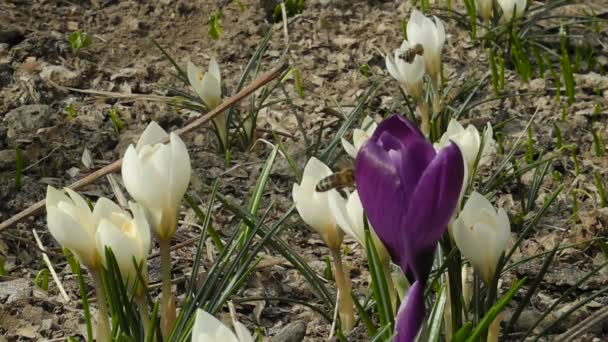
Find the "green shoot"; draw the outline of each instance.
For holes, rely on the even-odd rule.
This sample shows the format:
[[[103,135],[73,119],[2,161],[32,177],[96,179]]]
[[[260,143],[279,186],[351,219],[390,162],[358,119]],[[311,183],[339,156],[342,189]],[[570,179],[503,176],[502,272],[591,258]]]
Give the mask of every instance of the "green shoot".
[[[608,207],[608,199],[605,188],[604,183],[602,180],[601,176],[596,172],[593,173],[596,183],[596,185],[600,199],[600,207],[605,208],[603,207]]]
[[[40,270],[37,274],[34,280],[34,284],[45,291],[48,291],[49,279],[49,270],[45,268],[45,269]]]
[[[604,139],[602,135],[602,131],[603,130],[599,129],[596,130],[592,128],[591,131],[593,138],[594,151],[596,156],[599,157],[603,157],[606,153],[606,148]]]
[[[87,341],[93,341],[93,328],[92,324],[90,308],[87,295],[87,291],[81,267],[79,262],[74,258],[72,254],[68,249],[64,249],[64,254],[71,269],[73,273],[77,275],[79,285],[81,300],[83,307],[86,324],[87,332]]]
[[[68,35],[68,41],[74,53],[77,54],[83,49],[86,48],[91,45],[92,42],[90,37],[86,32],[76,31]]]
[[[68,104],[66,107],[66,112],[68,119],[72,119],[78,116],[78,113],[72,104]]]
[[[208,35],[214,40],[218,40],[220,37],[223,31],[222,24],[221,20],[223,16],[221,9],[218,9],[210,16],[209,21]]]
[[[120,111],[116,109],[112,108],[108,109],[108,114],[113,125],[114,130],[117,135],[124,129],[124,123],[120,117]]]

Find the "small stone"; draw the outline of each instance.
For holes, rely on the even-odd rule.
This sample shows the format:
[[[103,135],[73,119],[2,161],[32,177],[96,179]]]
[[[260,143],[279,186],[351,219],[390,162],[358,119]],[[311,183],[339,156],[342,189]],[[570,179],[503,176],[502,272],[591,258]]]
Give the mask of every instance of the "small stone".
[[[70,87],[77,87],[80,83],[80,73],[70,70],[63,66],[55,65],[46,65],[40,73],[40,77],[45,81],[51,81],[60,85]]]
[[[16,163],[16,155],[15,150],[0,150],[0,170],[9,170],[13,169],[14,170]]]
[[[20,279],[11,280],[11,281],[0,282],[0,297],[8,296],[8,299],[6,301],[6,305],[22,299],[29,297],[31,292],[31,287],[27,279],[18,278]]]
[[[22,139],[33,136],[40,128],[49,126],[51,111],[51,107],[47,105],[25,105],[14,109],[6,114],[3,120],[3,124],[6,128],[6,141],[9,146],[14,147],[18,139]]]
[[[72,21],[68,21],[67,24],[67,30],[70,31],[74,31],[78,30],[79,26],[78,22]]]
[[[301,321],[297,321],[291,323],[286,326],[276,335],[269,340],[269,342],[302,342],[305,336],[307,326],[305,322]]]

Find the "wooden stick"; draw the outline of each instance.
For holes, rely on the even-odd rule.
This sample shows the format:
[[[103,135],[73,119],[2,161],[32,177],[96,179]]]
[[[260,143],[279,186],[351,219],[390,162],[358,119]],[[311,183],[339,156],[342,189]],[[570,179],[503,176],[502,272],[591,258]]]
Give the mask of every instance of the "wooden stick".
[[[201,117],[174,132],[180,135],[187,133],[207,122],[234,105],[263,86],[280,76],[290,66],[285,62],[276,68],[261,76],[238,93],[224,100],[220,105]],[[76,190],[90,184],[99,178],[116,171],[120,169],[122,162],[122,158],[108,165],[87,175],[69,186],[72,189]],[[41,200],[13,216],[0,224],[0,232],[33,215],[39,214],[44,210],[45,200]],[[168,142],[168,137],[162,142],[164,143]]]

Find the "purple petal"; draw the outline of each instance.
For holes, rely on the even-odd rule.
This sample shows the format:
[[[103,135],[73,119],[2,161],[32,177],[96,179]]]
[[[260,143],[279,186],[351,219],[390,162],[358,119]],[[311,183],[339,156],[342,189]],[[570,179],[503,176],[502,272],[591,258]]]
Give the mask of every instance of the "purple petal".
[[[372,141],[368,141],[358,153],[355,168],[355,177],[358,191],[362,205],[371,224],[374,228],[379,238],[383,242],[394,262],[398,263],[402,248],[401,242],[396,237],[402,235],[401,215],[405,210],[403,203],[406,202],[405,193],[401,185],[400,177],[395,164],[391,159],[388,152]]]
[[[394,115],[381,123],[370,140],[362,147],[357,156],[355,169],[356,173],[357,186],[362,203],[368,217],[377,234],[387,248],[394,262],[398,263],[406,274],[412,274],[404,257],[404,243],[401,239],[406,238],[408,224],[406,215],[412,196],[417,184],[427,167],[436,155],[434,148],[426,140],[412,123],[400,116]]]
[[[416,280],[409,289],[402,303],[397,316],[396,329],[397,334],[393,342],[414,342],[423,322],[425,314],[424,299],[424,286]]]
[[[445,231],[455,209],[458,201],[462,185],[464,173],[464,164],[462,155],[456,144],[452,143],[440,151],[427,168],[421,178],[412,196],[414,200],[411,207],[408,211],[406,221],[408,225],[407,237],[403,241],[405,259],[412,268],[416,279],[424,283],[429,274],[432,262],[432,254],[437,243]]]
[[[424,140],[425,138],[414,124],[400,115],[395,114],[380,123],[371,138],[371,140],[377,141],[381,135],[391,136],[395,138],[400,142],[402,146],[407,146],[410,141],[415,140]]]

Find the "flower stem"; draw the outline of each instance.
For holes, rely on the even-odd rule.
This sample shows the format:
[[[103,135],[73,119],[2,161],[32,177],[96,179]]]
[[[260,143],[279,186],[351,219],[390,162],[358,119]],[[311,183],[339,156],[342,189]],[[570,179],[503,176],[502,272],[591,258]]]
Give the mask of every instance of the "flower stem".
[[[104,286],[101,271],[98,267],[98,269],[91,270],[91,274],[93,279],[95,288],[98,306],[98,321],[96,329],[96,340],[102,342],[110,341],[110,327],[108,317],[107,305]]]
[[[340,248],[330,249],[334,266],[334,276],[337,288],[338,288],[338,308],[342,331],[347,332],[351,331],[354,326],[355,321],[354,308],[354,303],[351,294],[351,284],[349,275],[345,272],[343,267]]]
[[[145,294],[141,290],[142,294],[137,294],[135,298],[143,328],[144,334],[144,338],[147,342],[148,338],[148,333],[150,324],[150,320],[149,315],[147,302]]]
[[[159,244],[161,261],[162,283],[161,312],[161,328],[164,340],[167,341],[173,327],[176,316],[175,300],[171,290],[171,267],[170,244],[170,238],[159,238]]]
[[[488,331],[487,342],[498,342],[498,339],[500,331],[500,322],[501,320],[500,313],[491,324]]]
[[[418,107],[417,108],[421,118],[421,126],[420,128],[423,134],[428,137],[430,133],[430,118],[428,106],[425,102],[422,101],[418,103]]]
[[[386,262],[382,261],[382,270],[384,274],[386,283],[388,289],[392,307],[394,311],[398,308],[396,306],[397,302],[397,297],[396,288],[393,281],[392,276],[392,274],[390,268],[390,260],[386,260]]]

